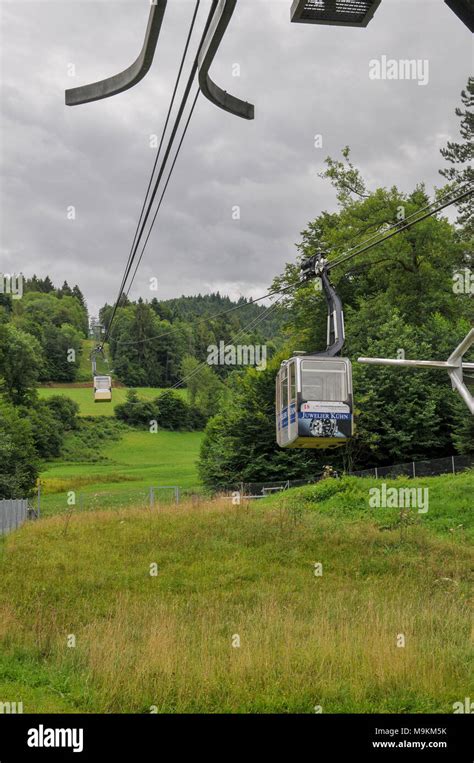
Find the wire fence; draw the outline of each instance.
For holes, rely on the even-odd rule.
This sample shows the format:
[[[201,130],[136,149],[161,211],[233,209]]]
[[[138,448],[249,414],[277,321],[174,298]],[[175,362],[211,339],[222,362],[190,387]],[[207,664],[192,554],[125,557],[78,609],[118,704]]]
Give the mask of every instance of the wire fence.
[[[336,478],[342,476],[363,477],[379,479],[395,479],[403,476],[409,479],[460,473],[474,467],[474,458],[469,456],[452,456],[442,458],[378,467],[344,473],[339,473],[333,469],[329,475],[327,471],[314,474],[307,480],[285,480],[269,482],[250,482],[237,484],[229,488],[223,488],[216,491],[220,494],[226,496],[239,492],[241,497],[245,499],[260,499],[288,489],[316,483],[326,476],[332,476]]]
[[[118,492],[111,491],[89,492],[83,492],[75,494],[74,503],[69,509],[75,508],[79,511],[95,511],[104,509],[141,508],[152,508],[180,503],[181,492],[179,486],[152,486],[148,488]]]
[[[324,477],[330,476],[336,478],[344,476],[363,477],[379,479],[391,479],[402,477],[410,479],[449,474],[457,474],[474,467],[474,458],[467,456],[452,456],[450,457],[379,467],[344,473],[329,468],[309,475],[307,479],[291,480],[287,479],[255,482],[241,482],[209,490],[201,486],[182,488],[178,486],[156,485],[128,491],[85,491],[75,494],[74,505],[69,505],[66,494],[57,494],[41,497],[41,511],[46,515],[67,512],[76,512],[136,508],[157,510],[161,507],[172,507],[184,502],[198,506],[201,502],[218,497],[237,501],[262,499],[289,489],[317,483]],[[9,521],[15,523],[16,514],[9,512],[10,520],[3,519],[4,524]],[[2,531],[2,515],[0,510],[0,534]]]
[[[351,472],[351,476],[363,477],[388,478],[396,478],[401,476],[405,476],[411,478],[433,476],[438,476],[444,474],[454,474],[462,472],[474,466],[474,458],[467,456],[453,456],[448,457],[415,462],[409,462],[396,465],[381,467],[375,467],[359,471]]]
[[[21,526],[26,520],[28,516],[28,501],[25,499],[2,499],[0,502],[0,535],[4,535]]]

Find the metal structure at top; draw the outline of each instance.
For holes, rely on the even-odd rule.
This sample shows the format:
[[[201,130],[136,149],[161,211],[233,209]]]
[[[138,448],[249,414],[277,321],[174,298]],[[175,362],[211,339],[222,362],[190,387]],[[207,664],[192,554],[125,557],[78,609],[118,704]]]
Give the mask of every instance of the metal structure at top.
[[[458,17],[469,29],[474,34],[474,0],[445,0],[445,2]]]
[[[67,90],[65,94],[66,105],[73,106],[99,100],[116,95],[134,86],[145,76],[152,64],[165,13],[168,0],[154,0],[151,5],[148,23],[141,52],[135,62],[129,67],[117,75],[83,86]],[[220,108],[234,115],[250,120],[254,119],[254,106],[231,95],[214,83],[209,74],[210,69],[236,7],[237,0],[213,0],[211,7],[212,17],[208,32],[199,51],[198,62],[198,72],[200,89],[205,97]]]
[[[214,14],[210,27],[199,54],[198,62],[199,68],[199,82],[201,91],[206,98],[222,109],[232,114],[253,121],[255,114],[254,106],[231,95],[215,84],[209,76],[209,70],[217,53],[235,9],[238,0],[220,0]]]
[[[328,310],[327,329],[327,346],[326,351],[314,353],[310,356],[319,356],[334,357],[340,354],[345,341],[344,315],[341,299],[330,281],[329,276],[328,260],[322,252],[305,259],[301,264],[300,273],[300,278],[302,282],[307,282],[312,279],[317,278],[321,278],[321,284],[326,300]]]
[[[90,84],[66,90],[65,97],[66,105],[72,106],[99,100],[116,95],[132,87],[144,78],[153,61],[167,5],[167,0],[151,0],[149,19],[141,52],[133,64],[118,74]],[[209,72],[237,5],[237,0],[212,0],[211,9],[211,20],[208,32],[198,54],[198,73],[200,89],[206,98],[224,111],[248,120],[254,120],[255,110],[253,105],[230,94],[218,86],[210,77]],[[366,27],[373,17],[382,0],[293,0],[291,8],[291,21],[298,23],[339,26]],[[474,33],[474,0],[445,0],[446,4],[450,7],[469,29]]]
[[[66,90],[65,95],[66,105],[73,106],[107,98],[122,92],[132,87],[144,78],[152,64],[168,0],[157,0],[151,6],[145,37],[141,52],[135,61],[128,68],[116,75],[84,86]]]
[[[380,4],[381,0],[294,0],[291,10],[291,21],[299,23],[362,27],[366,27]]]

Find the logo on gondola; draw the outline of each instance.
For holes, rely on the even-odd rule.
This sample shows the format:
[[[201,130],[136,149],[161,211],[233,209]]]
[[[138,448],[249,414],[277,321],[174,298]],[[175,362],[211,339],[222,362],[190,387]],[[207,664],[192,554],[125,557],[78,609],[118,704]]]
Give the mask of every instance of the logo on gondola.
[[[317,437],[332,437],[343,436],[338,429],[337,420],[328,416],[328,417],[320,419],[313,418],[310,423],[309,428],[311,435]]]
[[[350,412],[329,410],[321,411],[307,410],[316,404],[303,404],[302,410],[299,414],[300,426],[300,435],[318,438],[345,439],[351,435],[351,416]]]

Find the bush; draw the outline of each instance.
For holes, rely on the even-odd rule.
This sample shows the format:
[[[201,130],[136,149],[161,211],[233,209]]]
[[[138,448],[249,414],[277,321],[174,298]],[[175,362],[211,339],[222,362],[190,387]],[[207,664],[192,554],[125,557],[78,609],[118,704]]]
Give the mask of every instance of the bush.
[[[22,407],[18,409],[21,416],[29,421],[36,451],[39,457],[43,459],[53,458],[59,456],[64,435],[64,431],[54,414],[44,401],[39,401],[28,407]]]
[[[78,428],[78,419],[77,419],[80,409],[78,404],[70,398],[60,395],[55,395],[45,401],[50,410],[65,431],[74,430]]]
[[[154,400],[154,404],[157,414],[156,419],[160,428],[168,430],[172,430],[193,429],[191,418],[190,408],[184,400],[171,390],[167,390],[162,393]]]
[[[61,451],[61,456],[69,461],[78,462],[88,462],[93,463],[104,462],[108,460],[103,454],[103,446],[106,442],[119,440],[125,428],[123,424],[112,418],[85,417],[80,420],[76,429],[67,433]]]
[[[135,390],[132,389],[127,392],[126,402],[115,407],[115,414],[116,418],[131,426],[149,426],[150,421],[156,419],[156,407],[152,402],[140,400]]]
[[[205,426],[206,420],[204,416],[198,409],[187,404],[177,393],[170,389],[163,392],[152,401],[146,401],[140,400],[135,390],[128,390],[127,395],[127,401],[123,404],[116,406],[115,411],[116,418],[131,426],[149,427],[151,422],[156,421],[159,428],[173,431],[188,430],[200,430]]]

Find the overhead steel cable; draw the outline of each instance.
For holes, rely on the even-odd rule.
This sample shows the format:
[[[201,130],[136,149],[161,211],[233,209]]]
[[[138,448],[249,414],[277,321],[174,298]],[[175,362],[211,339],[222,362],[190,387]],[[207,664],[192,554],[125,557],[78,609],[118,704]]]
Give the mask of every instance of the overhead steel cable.
[[[437,207],[421,217],[402,227],[399,222],[391,226],[385,232],[390,234],[383,236],[384,232],[373,234],[367,239],[359,244],[352,247],[339,259],[329,263],[329,269],[335,267],[343,262],[356,256],[382,243],[397,234],[447,207],[468,195],[474,193],[474,185],[458,196],[440,205],[440,199],[435,200],[412,213],[405,222],[418,215],[433,206],[438,205]],[[258,298],[251,300],[197,320],[196,324],[205,323],[241,309],[247,306],[278,295],[283,294],[293,289],[300,287],[301,283],[291,284],[283,289],[270,292]],[[132,345],[156,340],[173,333],[183,331],[182,327],[175,327],[156,335],[141,340],[125,341],[116,341],[117,345]],[[376,234],[383,237],[370,244]],[[451,191],[441,198],[446,200],[446,196],[453,196]],[[345,256],[354,250],[357,250],[348,257]]]
[[[171,115],[182,74],[190,43],[194,29],[197,16],[201,0],[197,0],[194,11],[181,60],[172,95],[168,111],[163,128],[159,144],[155,158],[146,193],[142,206],[139,219],[136,228],[129,256],[130,257],[132,253],[143,217],[143,215],[158,162]]]
[[[268,316],[276,307],[281,306],[278,299],[273,303],[267,307],[263,313],[255,318],[242,328],[231,338],[234,343],[237,338],[245,335],[250,330],[252,330],[264,320],[268,317]],[[177,389],[194,376],[203,368],[208,365],[209,365],[207,360],[203,361],[189,374],[181,379],[172,386],[171,389]]]
[[[388,233],[388,235],[381,234],[382,237],[378,240],[367,245],[360,244],[362,248],[358,248],[355,252],[347,256],[345,255],[338,259],[329,263],[328,268],[331,269],[355,257],[392,238],[392,237],[409,229],[420,222],[441,211],[445,208],[453,204],[474,193],[474,184],[470,188],[454,198],[447,201],[441,204],[438,204],[436,208],[431,210],[414,220],[402,224],[396,223],[396,229]]]
[[[186,107],[189,96],[198,68],[198,56],[214,16],[214,12],[219,0],[213,0],[208,17],[191,70],[181,101],[161,164],[140,228],[131,256],[129,258],[122,282],[123,286],[114,306],[113,312],[107,327],[104,339],[104,344],[107,340],[113,323],[123,290],[127,282],[142,237],[162,178],[165,170],[182,117]]]
[[[354,245],[349,249],[340,256],[344,257],[354,250],[358,250],[362,246],[366,245],[374,239],[394,229],[399,229],[402,222],[405,222],[436,205],[443,199],[450,197],[456,192],[462,190],[459,188],[456,190],[451,190],[439,198],[438,199],[434,199],[423,207],[410,214],[404,221],[399,221],[392,224],[382,231],[378,230],[376,231],[363,241]],[[338,264],[340,260],[336,260],[330,265]],[[464,186],[461,183],[461,188]]]
[[[159,212],[178,158],[188,129],[191,119],[193,115],[200,92],[200,89],[198,88],[181,138],[163,190],[156,209],[147,235],[145,240],[138,260],[127,290],[126,295],[128,297],[136,276],[138,269],[140,265],[149,239],[157,216]]]
[[[158,149],[155,158],[147,189],[140,213],[126,265],[124,273],[112,316],[111,322],[115,316],[116,311],[120,303],[126,283],[126,279],[132,259],[132,257],[142,219],[159,158],[172,111],[178,88],[188,51],[190,42],[194,28],[197,15],[201,0],[197,0],[187,37],[178,72],[167,115],[162,132]]]

